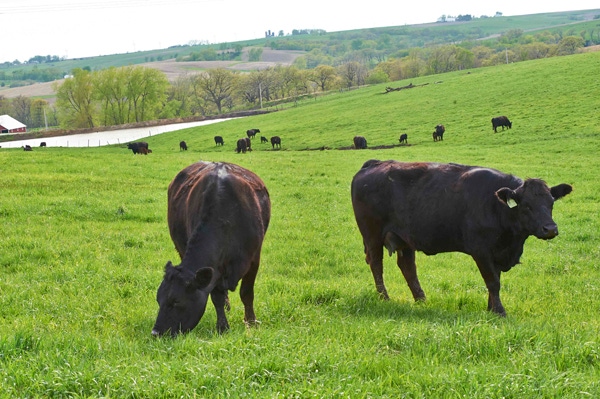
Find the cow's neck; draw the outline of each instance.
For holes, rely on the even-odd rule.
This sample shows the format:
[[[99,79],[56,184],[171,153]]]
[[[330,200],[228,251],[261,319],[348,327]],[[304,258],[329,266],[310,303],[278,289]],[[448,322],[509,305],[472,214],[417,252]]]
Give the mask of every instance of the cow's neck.
[[[520,262],[520,258],[523,252],[524,244],[528,236],[529,235],[520,231],[512,229],[505,229],[499,236],[493,248],[493,253],[494,265],[502,271],[507,271]]]

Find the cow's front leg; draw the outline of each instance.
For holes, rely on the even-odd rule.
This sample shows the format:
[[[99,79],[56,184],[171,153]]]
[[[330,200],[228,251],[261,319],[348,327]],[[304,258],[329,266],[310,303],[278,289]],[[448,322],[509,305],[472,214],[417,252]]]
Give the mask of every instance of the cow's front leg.
[[[229,330],[229,325],[226,317],[225,310],[225,305],[228,299],[227,292],[221,288],[215,287],[211,293],[211,299],[215,308],[217,316],[217,322],[216,326],[219,333],[223,333]]]
[[[487,259],[474,257],[474,259],[486,284],[488,291],[488,310],[493,312],[501,316],[506,316],[505,310],[501,302],[499,294],[500,288],[500,271],[495,268],[492,261]]]
[[[424,301],[426,298],[425,294],[420,285],[416,269],[415,256],[415,251],[410,249],[401,249],[397,251],[397,263],[410,289],[415,301]]]

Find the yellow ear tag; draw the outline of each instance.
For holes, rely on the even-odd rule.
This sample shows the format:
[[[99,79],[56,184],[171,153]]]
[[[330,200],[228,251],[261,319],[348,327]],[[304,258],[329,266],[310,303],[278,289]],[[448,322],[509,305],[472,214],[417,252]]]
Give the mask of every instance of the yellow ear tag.
[[[513,208],[517,206],[517,204],[515,200],[511,198],[507,201],[507,206],[508,204],[509,208]]]

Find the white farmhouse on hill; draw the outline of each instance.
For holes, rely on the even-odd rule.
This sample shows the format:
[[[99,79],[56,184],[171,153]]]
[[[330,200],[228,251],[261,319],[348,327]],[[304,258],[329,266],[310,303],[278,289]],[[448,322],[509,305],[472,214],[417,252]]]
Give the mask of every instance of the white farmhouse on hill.
[[[27,130],[26,125],[7,115],[0,115],[0,133],[25,133]]]

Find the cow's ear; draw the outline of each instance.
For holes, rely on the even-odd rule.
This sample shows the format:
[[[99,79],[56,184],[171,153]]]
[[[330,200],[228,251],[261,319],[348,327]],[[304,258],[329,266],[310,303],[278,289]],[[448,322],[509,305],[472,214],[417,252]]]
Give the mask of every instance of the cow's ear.
[[[204,267],[206,268],[202,268],[197,271],[195,277],[195,281],[197,285],[197,289],[201,290],[206,288],[211,283],[213,275],[213,271],[212,268],[208,268]]]
[[[509,208],[513,208],[517,206],[518,204],[517,193],[513,190],[509,188],[505,187],[503,187],[496,191],[495,196],[502,202],[506,204]]]
[[[165,266],[164,273],[164,278],[169,280],[171,275],[172,277],[174,270],[175,272],[174,267],[171,261],[168,261]]]
[[[567,195],[572,192],[573,189],[571,185],[567,184],[560,184],[558,185],[553,187],[552,186],[550,190],[554,200],[557,200]]]

